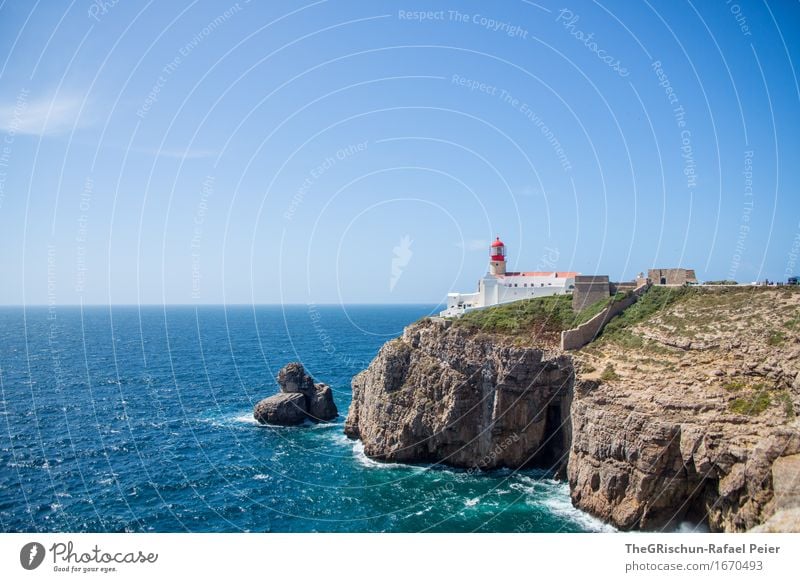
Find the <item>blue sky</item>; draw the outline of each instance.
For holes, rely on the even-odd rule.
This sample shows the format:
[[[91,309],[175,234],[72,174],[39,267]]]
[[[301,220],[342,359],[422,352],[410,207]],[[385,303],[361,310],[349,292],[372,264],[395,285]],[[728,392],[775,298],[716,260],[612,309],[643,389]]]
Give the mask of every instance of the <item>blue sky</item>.
[[[380,2],[97,2],[3,2],[0,8],[0,184],[1,303],[270,303],[439,302],[451,290],[470,291],[486,268],[488,243],[498,234],[506,241],[512,270],[571,270],[627,279],[650,267],[695,267],[700,279],[779,280],[800,271],[800,173],[799,2]]]

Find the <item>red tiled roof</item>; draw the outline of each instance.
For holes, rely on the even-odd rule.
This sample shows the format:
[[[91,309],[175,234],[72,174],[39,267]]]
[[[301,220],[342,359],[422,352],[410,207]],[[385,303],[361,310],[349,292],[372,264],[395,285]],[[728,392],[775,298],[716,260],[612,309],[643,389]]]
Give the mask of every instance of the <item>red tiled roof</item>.
[[[501,277],[504,276],[510,277],[513,276],[529,276],[550,277],[557,273],[557,278],[569,278],[574,277],[580,273],[574,272],[552,271],[550,272],[508,272],[504,275],[497,275]]]

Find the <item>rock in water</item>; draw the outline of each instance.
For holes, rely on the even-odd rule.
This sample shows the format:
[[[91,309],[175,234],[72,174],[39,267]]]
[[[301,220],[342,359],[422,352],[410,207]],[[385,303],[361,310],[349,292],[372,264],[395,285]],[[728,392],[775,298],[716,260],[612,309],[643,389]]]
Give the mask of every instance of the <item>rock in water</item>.
[[[292,362],[283,367],[278,374],[277,379],[281,392],[288,393],[300,393],[309,399],[313,399],[315,395],[315,384],[313,379],[310,375],[306,374],[302,364],[298,362]]]
[[[288,364],[281,369],[277,378],[281,393],[261,400],[254,408],[254,417],[259,423],[287,426],[302,424],[306,419],[316,422],[332,420],[338,416],[338,411],[334,402],[331,388],[327,384],[314,382],[313,378],[305,372],[304,367],[298,361]]]
[[[270,424],[288,426],[302,424],[307,417],[307,409],[305,397],[299,393],[282,393],[261,400],[255,407],[254,412],[254,416],[257,421],[263,424]]]
[[[338,416],[338,411],[333,399],[333,394],[331,388],[325,384],[320,383],[315,385],[315,394],[310,403],[308,413],[312,420],[319,421],[326,421],[334,419]]]

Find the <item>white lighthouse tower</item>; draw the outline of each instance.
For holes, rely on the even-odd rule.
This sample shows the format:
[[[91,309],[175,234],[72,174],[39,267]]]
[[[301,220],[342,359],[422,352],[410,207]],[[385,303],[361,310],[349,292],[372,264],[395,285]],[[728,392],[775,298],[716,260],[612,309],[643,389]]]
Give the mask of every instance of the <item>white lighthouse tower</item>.
[[[490,257],[489,270],[490,274],[495,276],[500,275],[506,275],[506,252],[504,243],[497,236],[496,239],[491,245],[490,250]]]

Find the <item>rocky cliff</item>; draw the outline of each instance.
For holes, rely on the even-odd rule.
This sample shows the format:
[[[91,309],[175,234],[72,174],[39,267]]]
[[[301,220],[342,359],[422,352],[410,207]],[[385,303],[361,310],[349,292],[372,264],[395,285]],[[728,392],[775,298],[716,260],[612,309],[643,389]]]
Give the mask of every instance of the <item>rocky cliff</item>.
[[[800,293],[789,289],[655,289],[611,324],[601,338],[577,353],[562,353],[537,321],[527,321],[522,333],[490,333],[465,326],[427,320],[411,325],[401,337],[386,344],[369,367],[353,379],[353,402],[346,423],[346,434],[363,441],[366,454],[378,460],[407,462],[443,462],[454,466],[483,468],[537,466],[566,471],[574,505],[624,529],[666,529],[682,521],[705,522],[712,531],[741,531],[760,525],[784,528],[796,513],[800,476],[786,468],[796,467],[800,445],[800,426],[794,415],[800,404]]]
[[[800,487],[800,472],[777,474],[775,469],[800,450],[800,428],[794,412],[800,409],[800,293],[790,289],[660,289],[606,330],[603,337],[575,355],[578,377],[571,413],[573,432],[568,474],[573,504],[622,528],[662,529],[683,520],[706,521],[711,531],[743,531],[760,524],[777,511],[795,504],[789,495],[782,500],[774,494],[779,481],[788,491]]]
[[[353,399],[344,430],[349,437],[363,440],[366,455],[380,460],[400,462],[440,462],[455,466],[485,469],[537,465],[558,468],[566,458],[569,424],[564,422],[568,415],[573,379],[573,368],[569,357],[553,349],[518,346],[506,338],[478,333],[444,322],[424,320],[407,328],[402,337],[387,343],[367,369],[353,379]]]

